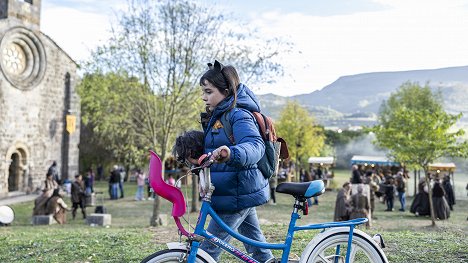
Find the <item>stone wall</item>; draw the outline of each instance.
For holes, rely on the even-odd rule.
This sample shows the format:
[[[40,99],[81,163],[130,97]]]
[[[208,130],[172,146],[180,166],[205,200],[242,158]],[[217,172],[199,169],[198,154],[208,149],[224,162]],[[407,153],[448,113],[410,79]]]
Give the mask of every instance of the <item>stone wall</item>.
[[[47,169],[53,161],[57,161],[62,177],[73,177],[79,170],[78,163],[78,151],[80,124],[80,106],[76,88],[78,82],[77,65],[55,42],[32,26],[15,19],[0,19],[0,35],[4,37],[0,41],[0,170],[0,197],[8,196],[8,192],[17,191],[27,192],[36,189],[44,179]],[[66,131],[65,114],[70,114],[76,117],[75,131],[70,134]],[[10,174],[15,174],[15,182],[9,182],[17,184],[17,189],[8,189]],[[66,104],[66,97],[69,97],[69,109]],[[68,141],[64,141],[64,136],[69,137]],[[63,149],[69,150],[64,154]],[[69,89],[69,96],[65,93]]]

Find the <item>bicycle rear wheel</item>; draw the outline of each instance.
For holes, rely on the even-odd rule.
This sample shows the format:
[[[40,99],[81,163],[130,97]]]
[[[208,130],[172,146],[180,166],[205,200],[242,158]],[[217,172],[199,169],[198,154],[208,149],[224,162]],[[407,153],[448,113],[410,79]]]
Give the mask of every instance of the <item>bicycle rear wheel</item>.
[[[348,241],[349,233],[344,232],[340,232],[327,236],[315,245],[311,253],[307,256],[305,258],[304,262],[311,263],[326,263],[345,262],[346,255],[348,248]],[[364,238],[358,234],[353,233],[353,238],[351,246],[350,261],[348,262],[379,263],[386,263],[387,261],[386,257],[373,241]]]
[[[180,249],[167,249],[155,253],[147,257],[140,262],[143,263],[170,263],[175,262],[173,263],[186,262],[184,261],[180,261],[183,259],[187,257],[188,257],[187,252],[186,250]],[[197,255],[196,259],[196,263],[207,263],[209,262],[199,255]]]

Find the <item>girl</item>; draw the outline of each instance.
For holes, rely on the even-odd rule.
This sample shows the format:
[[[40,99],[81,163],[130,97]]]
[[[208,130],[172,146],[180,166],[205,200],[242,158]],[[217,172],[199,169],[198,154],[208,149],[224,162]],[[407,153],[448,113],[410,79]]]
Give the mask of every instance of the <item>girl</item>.
[[[224,66],[216,60],[214,64],[208,63],[209,69],[201,78],[200,83],[202,90],[202,97],[208,113],[202,114],[202,124],[204,131],[204,153],[212,152],[218,162],[211,167],[211,179],[215,188],[212,198],[212,206],[224,222],[234,230],[254,240],[265,242],[265,238],[260,229],[255,207],[267,203],[269,198],[269,187],[268,182],[257,167],[257,163],[264,154],[265,146],[261,137],[256,123],[251,111],[260,112],[259,103],[254,95],[245,85],[241,84],[236,69],[231,66]],[[244,244],[248,253],[252,254],[253,258],[261,262],[265,262],[273,258],[271,250],[258,248]],[[225,232],[212,220],[209,225],[207,230],[228,243],[230,236]],[[221,250],[207,241],[200,246],[217,261]],[[219,118],[225,118],[231,123],[233,139],[228,137]],[[221,156],[223,151],[228,153]]]

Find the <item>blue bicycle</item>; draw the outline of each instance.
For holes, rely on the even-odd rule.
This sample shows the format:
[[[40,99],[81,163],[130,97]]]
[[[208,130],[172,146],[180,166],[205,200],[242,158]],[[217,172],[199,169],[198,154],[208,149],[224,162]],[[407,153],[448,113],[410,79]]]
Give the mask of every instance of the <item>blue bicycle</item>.
[[[216,245],[236,257],[241,262],[258,262],[247,254],[232,245],[221,240],[204,229],[206,221],[208,215],[229,234],[236,239],[253,246],[275,250],[282,250],[281,259],[272,259],[267,263],[305,262],[309,263],[324,262],[334,263],[341,262],[363,262],[384,263],[388,261],[382,249],[383,243],[381,236],[377,234],[372,238],[362,231],[355,229],[355,226],[366,223],[369,219],[363,218],[340,222],[334,222],[297,226],[296,222],[300,217],[299,212],[302,211],[304,215],[308,214],[307,199],[321,194],[325,191],[323,181],[319,180],[305,183],[283,183],[278,185],[276,191],[280,193],[289,194],[295,198],[290,222],[284,243],[275,243],[259,242],[248,238],[231,229],[223,222],[212,208],[210,202],[214,187],[211,183],[210,166],[214,161],[209,154],[201,158],[200,166],[192,169],[191,172],[203,169],[200,188],[204,195],[197,223],[193,233],[188,232],[182,225],[180,218],[186,213],[186,206],[183,194],[179,189],[164,182],[162,175],[162,166],[160,158],[153,152],[151,152],[149,183],[156,193],[173,204],[172,215],[181,235],[187,238],[187,242],[178,242],[168,243],[168,249],[157,252],[145,258],[142,262],[186,262],[190,263],[209,262],[216,262],[206,252],[199,248],[200,242],[209,242]],[[289,255],[295,231],[323,229],[320,233],[313,238],[304,249],[299,260],[290,260]]]

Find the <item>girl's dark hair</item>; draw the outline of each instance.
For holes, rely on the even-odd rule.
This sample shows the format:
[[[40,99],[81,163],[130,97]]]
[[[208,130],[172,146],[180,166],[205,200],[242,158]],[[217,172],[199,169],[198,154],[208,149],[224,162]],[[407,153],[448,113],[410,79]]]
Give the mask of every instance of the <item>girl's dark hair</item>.
[[[186,158],[189,157],[197,159],[203,154],[204,148],[204,134],[202,131],[192,130],[187,132],[177,137],[174,145],[172,151],[173,156],[175,157],[178,162],[184,163]]]
[[[235,68],[231,65],[223,66],[219,61],[215,60],[214,64],[208,63],[209,70],[205,72],[203,76],[200,79],[200,85],[205,86],[207,81],[214,85],[221,93],[227,96],[233,96],[234,98],[231,108],[232,108],[236,105],[237,95],[237,88],[240,83],[240,80],[237,72]]]

